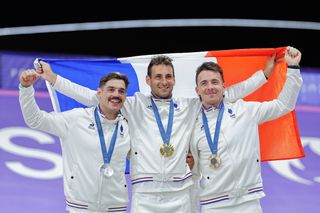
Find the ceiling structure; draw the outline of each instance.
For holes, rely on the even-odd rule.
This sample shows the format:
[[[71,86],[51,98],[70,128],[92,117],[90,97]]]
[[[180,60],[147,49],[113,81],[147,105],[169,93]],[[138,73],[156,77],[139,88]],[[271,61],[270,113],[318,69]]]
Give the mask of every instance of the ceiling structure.
[[[59,5],[44,7],[34,7],[33,10],[18,14],[19,18],[10,19],[6,14],[1,14],[0,30],[15,29],[22,26],[46,26],[50,29],[54,29],[53,24],[82,23],[114,23],[111,21],[141,20],[139,21],[164,20],[167,24],[171,20],[182,19],[187,26],[162,26],[127,28],[119,25],[117,29],[100,29],[75,31],[16,34],[8,35],[0,35],[0,50],[72,54],[119,57],[123,57],[148,54],[183,52],[247,48],[266,48],[288,46],[295,46],[303,52],[302,66],[311,67],[320,67],[320,54],[318,50],[320,34],[320,29],[303,29],[309,23],[313,23],[320,28],[320,16],[307,10],[304,12],[286,7],[276,10],[272,4],[269,9],[264,7],[264,12],[259,9],[251,9],[245,5],[244,9],[228,12],[229,5],[196,5],[189,3],[184,3],[183,7],[174,7],[169,3],[162,2],[150,2],[150,8],[139,7],[135,5],[136,10],[125,2],[126,10],[123,6],[117,5],[101,6],[94,4],[90,6],[81,4],[79,8],[66,8]],[[222,20],[242,20],[247,19],[248,23],[254,22],[254,20],[289,21],[284,23],[292,24],[292,20],[300,24],[300,29],[276,27],[278,22],[273,22],[267,27],[241,25],[237,26],[224,25],[216,26],[192,26],[188,25],[190,19],[204,20],[209,19],[213,21]],[[237,9],[240,5],[231,4]]]

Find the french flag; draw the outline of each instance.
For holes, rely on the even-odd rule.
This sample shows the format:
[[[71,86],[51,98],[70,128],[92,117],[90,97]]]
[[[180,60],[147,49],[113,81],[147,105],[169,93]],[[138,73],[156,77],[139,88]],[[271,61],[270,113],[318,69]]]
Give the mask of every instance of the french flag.
[[[163,54],[172,58],[175,71],[176,83],[173,93],[175,97],[196,97],[195,88],[195,72],[198,66],[204,62],[211,61],[218,63],[222,68],[224,72],[225,83],[227,87],[244,80],[248,78],[258,70],[264,69],[267,57],[268,59],[275,51],[278,57],[282,57],[281,62],[277,64],[275,70],[266,84],[244,99],[248,101],[269,101],[277,97],[281,90],[286,79],[286,71],[287,65],[284,59],[285,47],[277,48],[239,49],[228,50],[195,52],[185,53],[175,53]],[[144,55],[132,57],[112,59],[68,59],[66,60],[42,59],[50,64],[55,73],[76,83],[89,88],[93,90],[97,90],[100,78],[105,75],[111,72],[120,72],[128,76],[130,83],[126,94],[130,96],[139,91],[146,94],[150,94],[150,89],[145,80],[147,73],[147,69],[150,59],[155,55]],[[297,123],[295,110],[277,119],[263,124],[259,127],[261,156],[261,161],[277,160],[299,158],[304,157],[304,152],[301,143]],[[55,111],[61,111],[69,110],[76,107],[85,107],[72,99],[63,95],[56,91],[47,83],[48,88]]]

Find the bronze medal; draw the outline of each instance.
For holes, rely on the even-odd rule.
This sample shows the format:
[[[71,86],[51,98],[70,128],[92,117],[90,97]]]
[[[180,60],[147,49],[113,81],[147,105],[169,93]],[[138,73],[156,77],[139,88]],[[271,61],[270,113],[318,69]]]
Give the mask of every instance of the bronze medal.
[[[219,156],[215,155],[211,155],[209,158],[209,167],[214,168],[212,169],[217,169],[219,168],[221,164],[221,160]]]
[[[174,147],[170,144],[163,144],[160,148],[160,152],[162,156],[167,157],[171,157],[174,153]]]

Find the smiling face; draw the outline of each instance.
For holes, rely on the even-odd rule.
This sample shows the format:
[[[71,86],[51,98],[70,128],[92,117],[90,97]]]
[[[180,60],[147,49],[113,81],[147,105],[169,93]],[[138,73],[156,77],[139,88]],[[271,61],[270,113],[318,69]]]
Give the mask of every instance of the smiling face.
[[[106,82],[105,85],[101,86],[98,90],[97,94],[100,100],[99,105],[102,112],[106,115],[110,114],[116,117],[119,111],[122,107],[126,98],[126,85],[124,81],[119,79],[111,79]]]
[[[175,85],[175,81],[174,72],[171,66],[163,64],[158,64],[160,65],[153,65],[151,69],[151,75],[146,77],[146,81],[149,86],[151,87],[151,91],[153,95],[157,98],[166,99],[171,97],[172,96],[173,86]]]
[[[201,97],[202,103],[205,107],[213,106],[217,107],[223,98],[224,92],[224,88],[225,90],[223,79],[220,73],[216,71],[210,70],[202,70],[197,77],[197,80],[196,93]]]

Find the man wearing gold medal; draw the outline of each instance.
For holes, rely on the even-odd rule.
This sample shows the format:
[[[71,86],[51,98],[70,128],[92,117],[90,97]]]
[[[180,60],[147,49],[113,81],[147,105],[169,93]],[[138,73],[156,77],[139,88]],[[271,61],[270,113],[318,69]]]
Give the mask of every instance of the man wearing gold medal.
[[[176,98],[172,97],[172,93],[175,83],[175,75],[172,59],[166,56],[161,55],[152,57],[147,69],[146,83],[151,87],[151,94],[148,95],[138,92],[132,97],[128,97],[121,111],[124,116],[128,119],[131,140],[130,171],[132,190],[131,212],[134,213],[157,213],[169,213],[173,212],[178,213],[189,213],[198,211],[192,204],[191,199],[191,191],[193,183],[191,170],[186,162],[188,156],[191,136],[191,130],[194,126],[196,118],[201,108],[201,104],[198,98]],[[49,81],[56,90],[88,106],[96,104],[98,100],[96,96],[96,92],[71,82],[53,73],[50,65],[44,62],[40,62],[43,68],[45,79]],[[226,93],[226,98],[233,100],[246,96],[266,82],[265,76],[262,72],[258,72],[245,82],[229,89]]]
[[[130,149],[130,142],[128,125],[126,120],[119,112],[126,98],[126,90],[129,83],[127,76],[117,73],[111,73],[101,78],[97,94],[99,101],[96,106],[89,108],[78,108],[60,113],[48,113],[40,110],[34,98],[34,90],[32,85],[38,80],[39,76],[34,70],[26,70],[21,73],[19,86],[20,92],[19,100],[24,119],[29,127],[56,135],[60,137],[61,141],[63,164],[63,169],[64,191],[66,199],[67,210],[71,213],[87,213],[126,212],[128,203],[128,192],[125,175],[126,159]]]
[[[240,100],[233,103],[224,98],[225,89],[224,84],[223,72],[220,66],[212,62],[203,63],[196,71],[196,91],[202,101],[202,108],[196,123],[192,138],[191,147],[191,151],[193,155],[195,164],[193,168],[193,172],[201,176],[199,194],[201,209],[202,213],[223,213],[227,212],[256,213],[262,212],[259,200],[264,196],[262,181],[260,170],[260,154],[258,128],[259,124],[275,119],[290,112],[294,109],[299,92],[302,85],[302,79],[300,74],[299,65],[301,58],[301,53],[295,48],[291,47],[287,47],[285,55],[286,62],[288,66],[286,82],[278,98],[272,101],[264,102],[247,102]],[[264,70],[271,73],[277,61],[274,54],[267,62]]]

